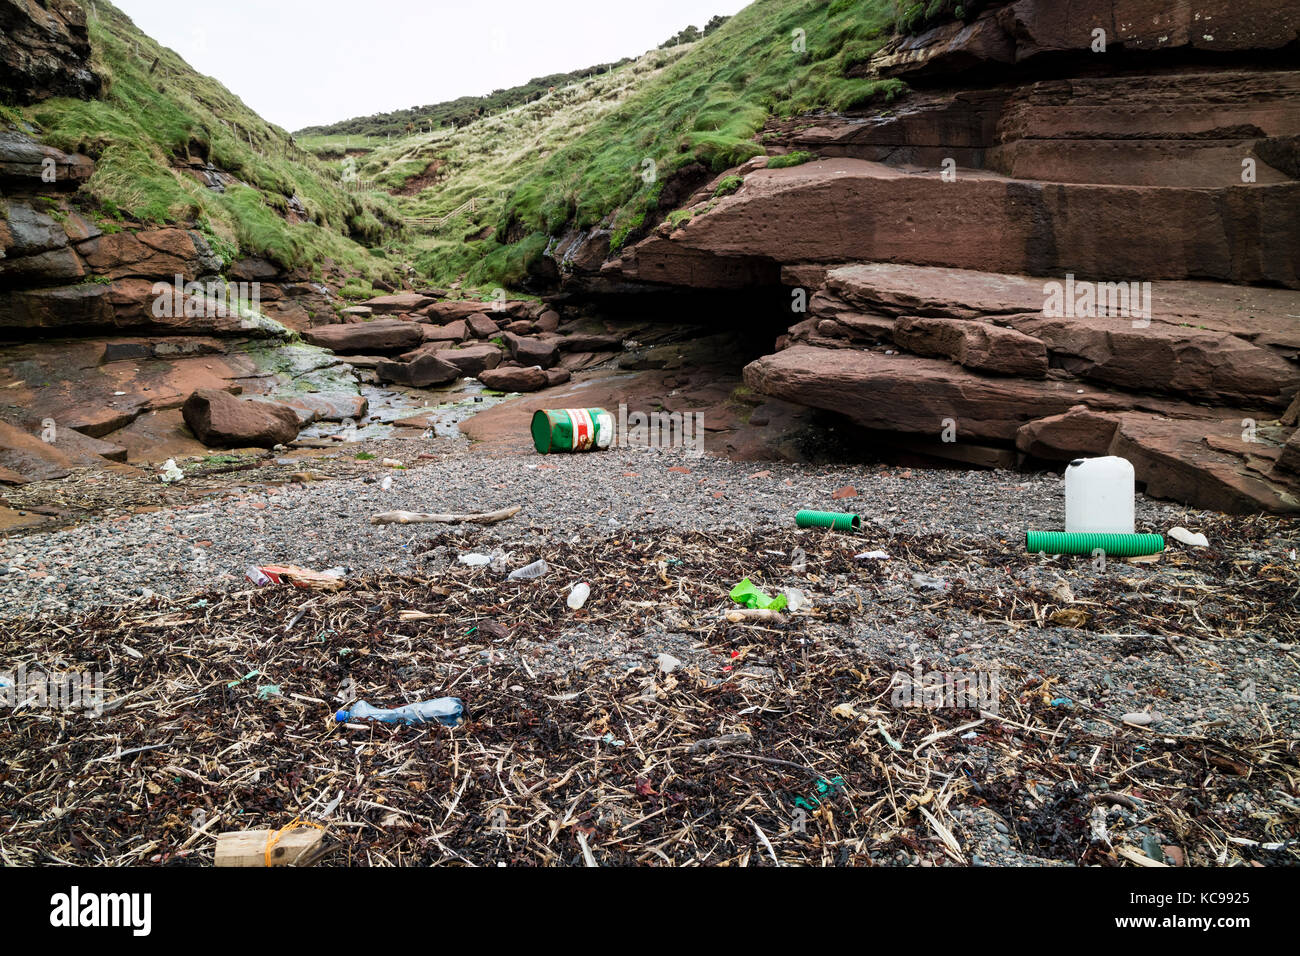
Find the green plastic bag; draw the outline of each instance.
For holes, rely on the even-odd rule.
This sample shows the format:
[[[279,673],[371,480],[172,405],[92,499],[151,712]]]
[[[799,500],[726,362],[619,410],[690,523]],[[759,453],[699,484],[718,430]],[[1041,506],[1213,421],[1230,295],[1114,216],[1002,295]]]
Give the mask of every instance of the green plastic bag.
[[[774,599],[754,586],[747,576],[730,591],[730,598],[737,603],[748,608],[766,609],[777,611],[784,609],[787,603],[786,594],[780,594]]]

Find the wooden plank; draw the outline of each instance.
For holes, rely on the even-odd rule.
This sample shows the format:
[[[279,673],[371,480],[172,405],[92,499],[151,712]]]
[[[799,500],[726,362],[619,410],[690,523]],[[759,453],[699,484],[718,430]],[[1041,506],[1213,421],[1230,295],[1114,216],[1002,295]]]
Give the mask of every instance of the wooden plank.
[[[276,831],[270,830],[248,830],[226,832],[218,835],[214,863],[218,867],[266,867],[266,845]],[[271,866],[284,866],[294,863],[304,854],[315,849],[323,837],[323,831],[312,827],[300,827],[282,834],[271,852]]]

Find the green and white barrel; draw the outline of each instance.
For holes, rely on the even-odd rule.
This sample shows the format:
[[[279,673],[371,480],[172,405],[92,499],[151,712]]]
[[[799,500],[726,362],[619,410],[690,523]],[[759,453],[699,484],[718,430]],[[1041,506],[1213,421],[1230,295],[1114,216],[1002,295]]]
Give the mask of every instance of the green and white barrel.
[[[541,454],[561,452],[584,452],[608,448],[612,442],[614,429],[614,418],[607,410],[599,408],[581,409],[545,409],[536,411],[531,422],[531,431],[536,449]]]

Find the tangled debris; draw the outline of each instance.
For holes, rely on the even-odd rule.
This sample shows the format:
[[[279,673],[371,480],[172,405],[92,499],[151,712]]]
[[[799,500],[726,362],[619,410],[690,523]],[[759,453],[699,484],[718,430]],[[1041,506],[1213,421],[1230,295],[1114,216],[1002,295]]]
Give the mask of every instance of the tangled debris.
[[[1159,571],[1124,564],[1055,590],[1046,582],[1076,564],[1025,555],[1016,542],[896,535],[870,540],[893,558],[855,562],[864,537],[800,531],[728,536],[658,530],[551,544],[545,555],[551,572],[538,582],[508,582],[499,567],[458,563],[455,550],[511,548],[489,528],[429,536],[426,574],[355,579],[333,594],[274,587],[103,610],[83,618],[2,621],[0,647],[8,666],[58,672],[100,667],[108,688],[102,716],[21,707],[0,716],[0,856],[6,864],[211,864],[217,833],[315,822],[327,831],[320,865],[498,864],[863,865],[1047,862],[1112,865],[1296,864],[1300,776],[1294,710],[1222,727],[1133,726],[1102,697],[1071,689],[1071,676],[1048,674],[1036,655],[1058,609],[1085,606],[1075,628],[1127,661],[1125,638],[1181,673],[1233,636],[1256,642],[1293,683],[1296,626],[1296,570],[1245,561],[1252,548],[1295,529],[1263,520],[1233,525],[1234,549],[1170,553]],[[966,671],[998,674],[996,706],[936,707],[897,695],[909,669],[955,673],[924,633],[926,622],[983,620],[1006,640],[968,639]],[[458,728],[334,724],[334,709],[360,697],[387,707],[446,693],[464,699],[469,719]],[[782,624],[728,622],[726,590],[744,575],[769,588],[797,579],[812,603]],[[651,647],[629,666],[629,640],[671,632],[682,638],[669,656]],[[909,578],[923,567],[952,582],[944,592],[916,591]],[[593,595],[581,611],[566,607],[564,583],[590,581]],[[538,557],[535,540],[506,558],[516,568]],[[862,633],[911,633],[917,645],[872,640]],[[1142,629],[1119,638],[1110,632],[1122,618]]]

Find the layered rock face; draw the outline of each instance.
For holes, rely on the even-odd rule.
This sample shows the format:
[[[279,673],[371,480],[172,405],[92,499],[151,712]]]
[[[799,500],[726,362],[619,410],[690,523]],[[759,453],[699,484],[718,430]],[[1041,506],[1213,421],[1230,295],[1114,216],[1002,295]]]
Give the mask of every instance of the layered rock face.
[[[1118,454],[1130,459],[1149,493],[1234,512],[1297,510],[1296,481],[1277,464],[1292,428],[1280,423],[1300,386],[1300,368],[1289,357],[1300,351],[1297,323],[1284,310],[1300,307],[1300,296],[1290,291],[1203,283],[1156,285],[1151,318],[1044,318],[1044,282],[1029,277],[891,264],[870,264],[830,269],[810,304],[810,315],[783,337],[781,350],[746,367],[745,382],[765,395],[842,413],[889,444],[961,463],[1012,465],[1031,459],[1062,462],[1089,455]]]
[[[761,157],[723,175],[743,177],[739,190],[718,199],[716,178],[685,202],[692,216],[674,218],[584,282],[720,290],[765,287],[791,305],[794,323],[772,354],[746,368],[747,384],[766,395],[843,414],[883,443],[972,464],[1013,465],[1110,453],[1130,458],[1150,493],[1233,511],[1298,509],[1293,405],[1300,379],[1300,7],[1261,0],[1174,5],[1135,0],[1016,0],[885,46],[860,73],[905,79],[914,89],[888,108],[849,116],[820,114],[769,125],[766,142],[814,154],[814,161],[772,170]]]
[[[291,331],[307,330],[315,320],[336,321],[334,296],[304,271],[288,273],[261,258],[223,263],[199,231],[178,227],[101,228],[75,190],[91,177],[95,165],[88,157],[64,153],[13,130],[0,133],[0,424],[0,484],[66,476],[69,469],[198,453],[205,447],[276,444],[293,440],[302,424],[361,417],[368,406],[350,366],[323,348],[285,343]],[[227,396],[220,415],[183,408],[186,400],[197,393]]]
[[[90,65],[91,52],[84,8],[74,0],[0,0],[0,100],[25,104],[57,96],[84,98],[94,95],[100,89],[101,81]]]

